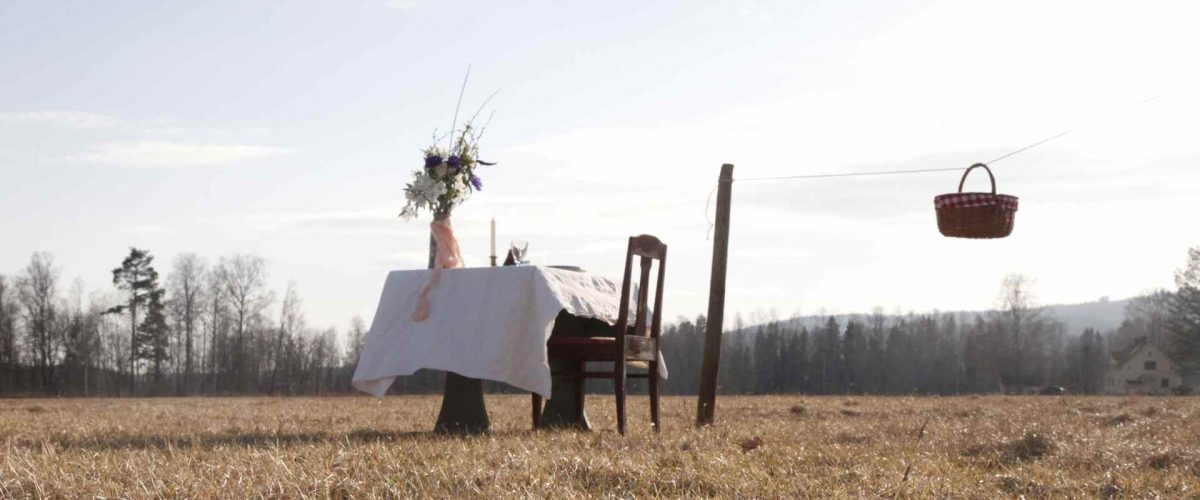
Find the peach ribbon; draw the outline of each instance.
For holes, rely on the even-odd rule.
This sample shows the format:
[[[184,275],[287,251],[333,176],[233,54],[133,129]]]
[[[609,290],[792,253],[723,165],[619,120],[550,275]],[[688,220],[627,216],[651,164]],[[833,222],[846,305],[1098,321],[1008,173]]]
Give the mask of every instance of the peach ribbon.
[[[450,221],[448,217],[443,219],[435,219],[431,224],[431,230],[435,245],[435,259],[434,266],[429,283],[423,288],[418,300],[417,306],[412,316],[413,321],[422,321],[428,318],[430,306],[428,295],[434,286],[438,283],[442,269],[459,268],[464,267],[463,259],[461,255],[458,243],[454,235]]]

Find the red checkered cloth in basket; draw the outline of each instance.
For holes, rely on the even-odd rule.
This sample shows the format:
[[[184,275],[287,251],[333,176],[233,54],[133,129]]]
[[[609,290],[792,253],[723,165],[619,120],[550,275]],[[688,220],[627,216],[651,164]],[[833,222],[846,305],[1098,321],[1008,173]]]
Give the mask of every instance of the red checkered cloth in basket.
[[[1016,211],[1018,207],[1018,198],[1014,196],[998,194],[984,193],[954,193],[935,196],[935,209],[948,208],[978,207],[991,206],[998,206],[1003,209]]]

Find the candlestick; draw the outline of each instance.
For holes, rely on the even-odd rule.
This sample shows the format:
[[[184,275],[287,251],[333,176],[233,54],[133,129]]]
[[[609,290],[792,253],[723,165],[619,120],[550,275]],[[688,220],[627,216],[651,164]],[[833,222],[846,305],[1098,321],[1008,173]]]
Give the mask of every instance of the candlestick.
[[[496,264],[497,257],[496,252],[496,225],[495,218],[493,217],[490,224],[490,258],[493,268]]]

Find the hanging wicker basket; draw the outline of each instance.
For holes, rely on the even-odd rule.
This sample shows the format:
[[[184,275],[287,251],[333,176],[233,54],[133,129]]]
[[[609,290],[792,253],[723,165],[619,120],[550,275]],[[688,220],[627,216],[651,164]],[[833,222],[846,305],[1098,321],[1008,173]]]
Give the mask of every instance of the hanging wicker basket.
[[[957,193],[937,195],[934,200],[939,230],[944,236],[951,237],[981,239],[1007,237],[1012,231],[1018,206],[1018,197],[996,193],[995,179],[987,165],[978,163],[968,168],[963,174]],[[991,181],[992,193],[967,193],[961,192],[967,176],[976,167],[982,167],[988,174]]]

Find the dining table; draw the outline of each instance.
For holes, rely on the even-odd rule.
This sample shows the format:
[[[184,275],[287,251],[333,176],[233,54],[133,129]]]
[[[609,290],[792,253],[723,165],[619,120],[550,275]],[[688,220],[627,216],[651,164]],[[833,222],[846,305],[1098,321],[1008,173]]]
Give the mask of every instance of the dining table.
[[[547,357],[546,341],[553,335],[577,334],[616,323],[620,299],[620,285],[606,277],[575,268],[547,266],[521,265],[514,266],[444,269],[435,277],[433,269],[392,271],[387,275],[373,321],[366,337],[352,381],[354,387],[376,397],[383,397],[397,377],[410,375],[423,368],[447,372],[442,403],[434,431],[456,433],[479,433],[491,430],[483,392],[483,380],[498,381],[548,399],[541,420],[543,426],[589,428],[585,412],[578,406],[572,375],[555,376],[551,373],[568,371],[569,366]],[[414,319],[414,311],[425,288],[429,312],[423,320]],[[665,365],[659,372],[666,376]]]

